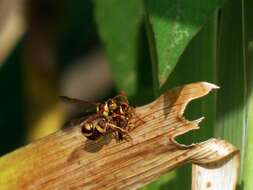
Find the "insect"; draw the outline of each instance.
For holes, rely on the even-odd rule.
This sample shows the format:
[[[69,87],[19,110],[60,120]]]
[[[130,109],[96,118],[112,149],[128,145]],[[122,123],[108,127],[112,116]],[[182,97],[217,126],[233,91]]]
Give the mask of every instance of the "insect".
[[[64,96],[60,97],[64,102],[78,104],[84,108],[87,108],[88,112],[93,113],[87,119],[81,118],[78,120],[77,125],[79,125],[84,136],[91,140],[98,140],[106,134],[112,134],[117,141],[121,141],[125,139],[127,140],[131,140],[131,136],[129,134],[129,130],[131,129],[132,125],[130,121],[134,113],[134,107],[129,105],[128,99],[125,94],[121,93],[113,98],[107,100],[107,101],[99,103],[93,103],[71,98]]]
[[[97,140],[101,138],[104,134],[112,133],[116,139],[117,140],[123,140],[124,138],[131,139],[130,135],[128,133],[127,129],[122,126],[117,126],[115,121],[114,120],[106,119],[106,117],[98,115],[95,116],[97,117],[91,117],[81,123],[80,123],[82,134],[88,138],[88,139],[93,140]]]

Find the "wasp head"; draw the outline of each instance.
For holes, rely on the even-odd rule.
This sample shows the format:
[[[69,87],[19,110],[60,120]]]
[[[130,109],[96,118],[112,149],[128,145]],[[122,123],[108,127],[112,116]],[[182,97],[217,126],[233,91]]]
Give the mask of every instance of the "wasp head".
[[[111,99],[110,98],[107,102],[108,106],[111,111],[115,111],[116,110],[118,106],[115,100]]]
[[[129,109],[129,105],[125,103],[124,102],[121,106],[120,104],[119,113],[123,115],[127,113]]]
[[[121,94],[117,96],[113,99],[118,103],[116,104],[121,104],[119,105],[124,104],[129,104],[128,100],[126,95],[123,95]]]

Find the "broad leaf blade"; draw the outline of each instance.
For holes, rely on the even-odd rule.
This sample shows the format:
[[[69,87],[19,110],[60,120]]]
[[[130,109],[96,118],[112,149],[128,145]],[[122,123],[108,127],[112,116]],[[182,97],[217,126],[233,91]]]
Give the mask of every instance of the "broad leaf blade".
[[[146,5],[150,16],[151,24],[152,24],[156,42],[156,46],[158,58],[158,63],[159,79],[160,85],[163,85],[166,81],[168,77],[177,63],[184,50],[193,37],[194,37],[207,20],[215,11],[220,4],[222,0],[206,1],[199,0],[191,1],[165,0],[146,0]]]
[[[138,45],[139,33],[142,23],[144,10],[143,9],[142,1],[138,0],[121,1],[119,0],[95,0],[95,9],[96,19],[100,35],[105,45],[106,52],[109,59],[116,84],[118,89],[126,91],[129,95],[133,95],[137,90],[137,75],[138,51]]]

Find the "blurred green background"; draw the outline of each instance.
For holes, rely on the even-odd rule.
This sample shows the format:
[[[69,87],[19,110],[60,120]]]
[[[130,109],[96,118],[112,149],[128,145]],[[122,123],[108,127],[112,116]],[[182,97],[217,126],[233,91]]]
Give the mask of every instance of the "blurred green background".
[[[59,101],[59,94],[91,101],[97,101],[105,99],[114,95],[120,91],[125,91],[128,95],[131,103],[135,105],[142,105],[151,101],[170,88],[184,84],[199,81],[213,82],[221,87],[218,91],[209,95],[202,100],[191,103],[185,114],[188,119],[195,119],[203,115],[207,118],[201,123],[201,129],[178,138],[180,142],[187,143],[198,142],[214,136],[226,139],[241,150],[241,162],[240,177],[238,184],[238,189],[250,189],[252,181],[253,171],[252,153],[253,101],[251,91],[252,87],[253,29],[252,21],[253,15],[253,2],[249,0],[212,0],[208,1],[198,0],[181,1],[177,0],[130,0],[126,1],[114,0],[83,0],[70,1],[28,0],[24,1],[12,0],[1,0],[0,6],[0,154],[3,155],[39,138],[47,135],[59,129],[68,119],[70,114]],[[148,190],[155,189],[189,189],[191,181],[191,166],[185,166],[164,176],[144,188]]]

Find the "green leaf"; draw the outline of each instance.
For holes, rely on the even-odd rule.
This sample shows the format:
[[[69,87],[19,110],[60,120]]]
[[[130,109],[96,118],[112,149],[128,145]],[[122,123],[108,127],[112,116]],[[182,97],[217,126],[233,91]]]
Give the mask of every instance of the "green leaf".
[[[253,1],[251,0],[244,0],[243,3],[243,16],[244,16],[243,20],[245,36],[244,46],[245,50],[246,62],[247,84],[247,130],[245,133],[245,158],[243,168],[243,189],[246,190],[251,190],[253,185],[253,180],[252,182],[253,176],[253,163],[252,159],[253,155],[252,149],[253,151],[253,92],[252,94],[253,86],[253,32],[253,27],[252,23],[253,13],[252,8],[253,10]]]
[[[205,1],[201,0],[188,1],[170,0],[146,0],[146,6],[150,17],[150,21],[153,27],[153,30],[155,37],[156,46],[158,62],[159,81],[161,86],[165,83],[168,77],[177,63],[184,50],[193,37],[194,37],[203,25],[207,20],[215,11],[222,1],[220,0]]]
[[[221,87],[217,95],[217,122],[215,130],[215,136],[220,137],[240,148],[241,154],[241,165],[243,165],[244,159],[245,137],[245,132],[247,123],[246,104],[247,87],[246,80],[246,70],[244,46],[244,33],[242,18],[242,1],[230,0],[224,6],[221,10],[219,29],[217,66],[218,84]],[[242,173],[242,166],[241,171]]]
[[[186,49],[174,70],[171,75],[170,78],[165,85],[163,90],[176,86],[194,82],[199,81],[205,81],[213,83],[217,83],[216,68],[217,28],[217,11],[208,21],[206,25],[202,29],[194,38]],[[195,119],[201,116],[205,116],[206,118],[201,124],[202,127],[197,131],[194,131],[189,138],[190,142],[187,143],[192,143],[192,141],[201,141],[206,139],[212,137],[213,132],[216,118],[216,97],[215,95],[219,90],[211,94],[201,100],[191,102],[185,113],[186,117],[191,119]]]
[[[242,178],[243,184],[243,189],[246,190],[251,190],[253,185],[253,180],[252,182],[253,176],[253,160],[252,162],[253,154],[253,113],[253,95],[251,91],[249,98],[248,96],[248,107],[247,111],[248,117],[248,129],[246,135],[245,155],[245,159],[243,167],[243,180]],[[252,82],[251,80],[251,84],[253,84]]]
[[[143,20],[144,12],[142,1],[138,0],[130,0],[126,1],[116,0],[95,0],[95,13],[99,31],[101,38],[104,43],[106,52],[111,66],[113,75],[118,89],[125,91],[131,96],[137,92],[138,86],[138,78],[137,74],[138,70],[138,61],[140,55],[138,51],[139,49],[139,35]]]

